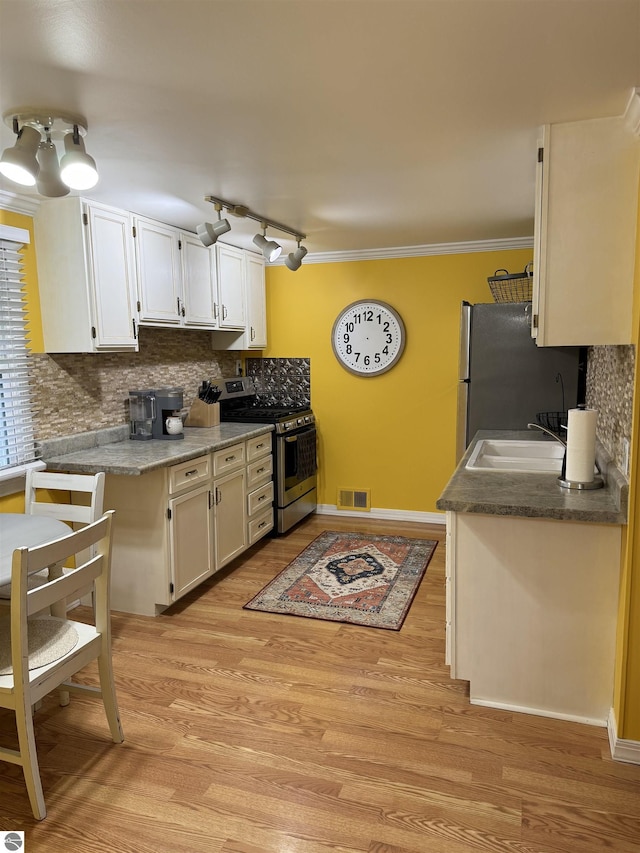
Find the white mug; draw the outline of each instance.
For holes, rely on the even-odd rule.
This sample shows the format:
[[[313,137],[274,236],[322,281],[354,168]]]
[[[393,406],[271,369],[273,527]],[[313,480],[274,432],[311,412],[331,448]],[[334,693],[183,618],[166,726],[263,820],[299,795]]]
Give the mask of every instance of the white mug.
[[[165,424],[166,432],[171,435],[178,434],[183,432],[183,422],[181,417],[175,416],[171,416],[166,418]]]

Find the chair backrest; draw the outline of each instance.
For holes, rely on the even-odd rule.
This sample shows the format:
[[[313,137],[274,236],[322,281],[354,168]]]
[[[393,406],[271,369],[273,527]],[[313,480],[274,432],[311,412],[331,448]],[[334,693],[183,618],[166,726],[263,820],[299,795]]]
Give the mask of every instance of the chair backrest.
[[[85,524],[93,522],[102,515],[105,478],[103,471],[94,475],[80,474],[71,474],[43,471],[28,470],[26,475],[25,492],[25,514],[46,516],[67,522]],[[56,491],[64,491],[69,493],[69,503],[60,503],[38,500],[39,490]],[[81,494],[87,496],[80,499]]]
[[[27,622],[28,616],[50,607],[53,611],[57,602],[63,602],[62,613],[67,598],[75,595],[90,584],[94,584],[95,596],[95,625],[98,633],[110,635],[110,599],[111,534],[114,511],[110,510],[95,522],[52,542],[30,548],[26,547],[16,549],[13,553],[11,587],[11,629],[13,665],[16,678],[21,675],[26,664]],[[28,589],[27,578],[29,574],[46,568],[66,564],[70,557],[75,557],[77,565],[75,569],[33,589]],[[79,555],[93,552],[92,556],[81,563]]]

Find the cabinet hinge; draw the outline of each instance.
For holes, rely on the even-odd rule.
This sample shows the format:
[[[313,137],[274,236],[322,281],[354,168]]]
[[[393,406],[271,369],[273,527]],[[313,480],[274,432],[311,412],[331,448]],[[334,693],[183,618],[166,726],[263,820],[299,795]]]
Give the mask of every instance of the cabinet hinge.
[[[178,249],[181,250],[182,248],[182,242],[179,238],[178,243]]]
[[[140,312],[141,310],[141,302],[138,300],[136,304],[137,304],[137,311]]]
[[[91,329],[91,334],[93,339],[96,339],[97,335],[96,329],[95,326],[92,326]]]
[[[172,512],[170,508],[168,508],[167,511],[167,516],[168,520],[171,520],[172,518]]]
[[[543,162],[544,149],[540,146],[538,149],[538,162],[541,163]]]
[[[532,320],[532,327],[535,329],[539,328],[538,327],[538,314],[534,314]]]
[[[132,234],[135,239],[137,235],[136,226],[132,226]]]
[[[82,216],[83,225],[88,226],[89,222],[88,214],[87,213],[83,213]]]
[[[172,581],[169,585],[169,590],[172,595],[174,592],[174,585]]]

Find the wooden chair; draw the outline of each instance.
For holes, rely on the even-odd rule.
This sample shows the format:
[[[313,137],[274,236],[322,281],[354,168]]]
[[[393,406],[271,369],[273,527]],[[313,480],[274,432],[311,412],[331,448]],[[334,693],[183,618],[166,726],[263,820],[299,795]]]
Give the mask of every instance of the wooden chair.
[[[98,519],[103,514],[103,503],[105,476],[103,472],[93,475],[61,473],[29,470],[26,475],[25,490],[25,514],[45,516],[69,523],[71,529],[77,529]],[[70,503],[54,503],[41,500],[43,490],[52,491],[63,491],[69,493]],[[33,588],[47,581],[48,575],[47,570],[29,577],[29,587]],[[11,583],[0,587],[0,605],[7,604],[11,596]]]
[[[97,521],[79,530],[52,542],[31,548],[20,548],[13,552],[10,616],[10,626],[11,650],[9,667],[14,672],[0,675],[0,706],[15,711],[18,736],[18,749],[0,748],[0,759],[22,766],[33,814],[39,821],[47,815],[39,772],[31,706],[58,687],[63,693],[88,693],[102,698],[112,738],[116,744],[124,740],[118,711],[111,659],[110,594],[111,530],[114,512],[110,511]],[[66,599],[88,585],[94,586],[95,625],[69,620],[66,615]],[[35,644],[33,639],[45,628],[54,628],[67,644],[73,643],[76,632],[78,641],[68,650],[57,648],[58,659],[29,670],[29,658],[33,665],[42,662],[35,657],[44,651]],[[77,684],[70,678],[94,659],[97,659],[100,687],[94,687]],[[34,589],[28,589],[28,574],[52,566],[52,579]],[[59,570],[73,555],[76,559],[76,568],[64,575]],[[52,616],[28,618],[51,607]],[[83,553],[94,554],[83,563],[78,556]],[[53,624],[42,626],[45,621]]]

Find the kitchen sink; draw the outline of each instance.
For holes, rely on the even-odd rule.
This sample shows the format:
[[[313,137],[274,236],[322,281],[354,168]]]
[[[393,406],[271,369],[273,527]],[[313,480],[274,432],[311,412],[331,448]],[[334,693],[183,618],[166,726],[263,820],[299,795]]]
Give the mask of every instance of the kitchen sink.
[[[559,442],[553,441],[490,439],[480,439],[476,445],[465,467],[469,470],[486,471],[536,473],[553,473],[560,474],[564,455],[564,448]]]

